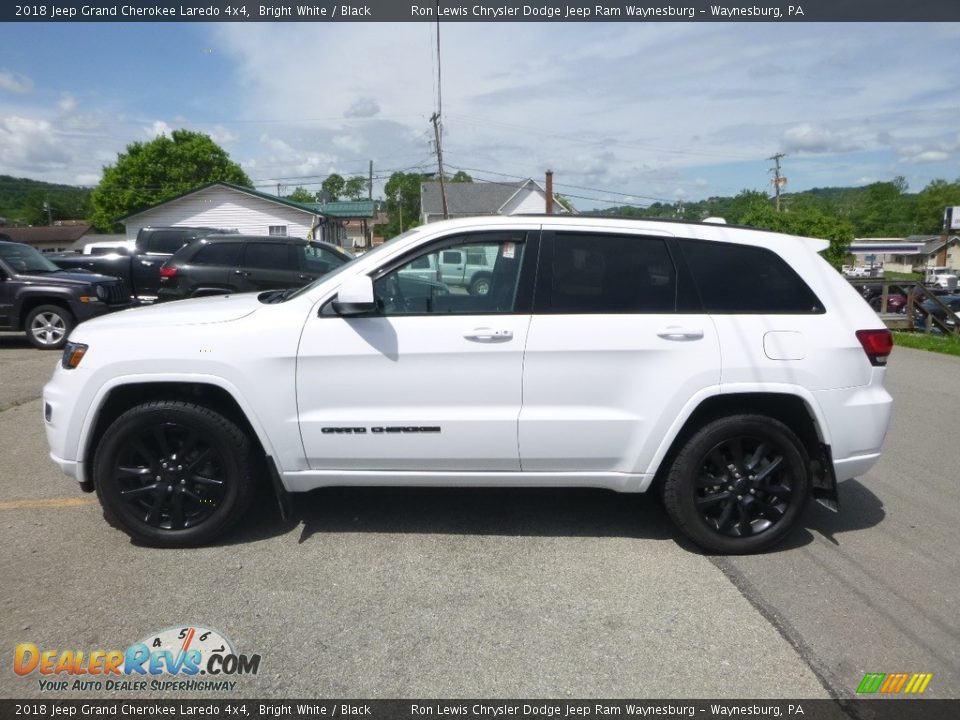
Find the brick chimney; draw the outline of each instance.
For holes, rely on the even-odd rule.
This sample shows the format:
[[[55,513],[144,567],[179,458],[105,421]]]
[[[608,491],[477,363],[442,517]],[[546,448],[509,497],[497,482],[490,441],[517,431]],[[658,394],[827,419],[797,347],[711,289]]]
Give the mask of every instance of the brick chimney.
[[[545,210],[546,214],[553,214],[553,171],[548,169],[546,172],[545,186],[546,200],[546,206]]]

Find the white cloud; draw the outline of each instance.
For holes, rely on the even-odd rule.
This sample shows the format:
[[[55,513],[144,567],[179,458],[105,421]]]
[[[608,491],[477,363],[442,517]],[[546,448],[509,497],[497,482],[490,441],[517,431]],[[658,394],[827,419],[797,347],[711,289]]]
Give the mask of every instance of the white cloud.
[[[217,145],[228,145],[238,141],[238,136],[222,125],[216,125],[207,131],[206,132]]]
[[[0,154],[4,159],[4,163],[9,166],[44,171],[65,165],[69,158],[58,138],[50,121],[16,116],[10,116],[0,120]]]
[[[370,118],[380,113],[380,106],[374,98],[364,97],[353,102],[343,115],[348,118]]]
[[[781,146],[784,152],[807,152],[816,153],[847,152],[860,149],[860,145],[849,138],[821,126],[816,126],[809,123],[802,123],[793,126],[784,131]]]
[[[149,127],[145,127],[143,130],[148,138],[153,139],[163,136],[169,136],[172,132],[172,130],[166,122],[161,120],[157,120]]]
[[[62,113],[71,113],[75,111],[77,107],[77,100],[69,93],[62,93],[57,105],[58,110]]]
[[[27,93],[33,88],[33,82],[29,78],[19,73],[6,70],[0,70],[0,89],[16,93]]]

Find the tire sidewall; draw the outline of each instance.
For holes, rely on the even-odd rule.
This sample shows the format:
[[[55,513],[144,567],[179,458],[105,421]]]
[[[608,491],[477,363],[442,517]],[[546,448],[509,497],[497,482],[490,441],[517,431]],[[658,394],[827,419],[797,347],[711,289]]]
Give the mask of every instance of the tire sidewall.
[[[65,345],[72,330],[76,324],[72,314],[61,306],[55,305],[42,305],[35,308],[28,313],[25,322],[25,331],[29,342],[36,348],[44,350],[53,350],[62,349]],[[36,317],[44,313],[51,313],[55,314],[63,321],[64,327],[64,333],[62,338],[58,342],[51,344],[44,343],[37,339],[34,334],[32,328],[33,323]]]
[[[99,442],[94,459],[94,485],[101,504],[109,519],[137,541],[156,547],[189,547],[204,544],[225,532],[245,510],[251,496],[252,482],[248,475],[249,454],[243,433],[230,421],[204,407],[181,402],[161,401],[135,407],[119,416],[109,427]],[[197,526],[180,530],[169,530],[153,527],[129,515],[112,472],[119,455],[131,439],[150,427],[164,423],[171,423],[196,429],[207,442],[215,446],[224,469],[225,483],[224,496],[214,513]]]
[[[744,554],[758,552],[778,542],[794,528],[807,503],[810,484],[808,455],[800,440],[786,425],[772,418],[753,415],[742,415],[721,418],[708,423],[689,439],[674,461],[664,487],[664,499],[668,512],[681,531],[698,545],[709,552],[720,554]],[[775,526],[750,537],[742,538],[723,535],[709,526],[695,506],[695,482],[707,454],[718,444],[737,436],[759,438],[775,443],[790,470],[793,493],[789,507]]]

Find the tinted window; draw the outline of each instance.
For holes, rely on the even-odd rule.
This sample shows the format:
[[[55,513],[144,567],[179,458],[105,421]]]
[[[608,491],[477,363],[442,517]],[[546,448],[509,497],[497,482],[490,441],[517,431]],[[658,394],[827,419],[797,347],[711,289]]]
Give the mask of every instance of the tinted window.
[[[715,313],[792,314],[820,313],[824,311],[816,296],[793,269],[780,257],[768,249],[757,247],[706,241],[681,240],[680,244],[686,261],[691,270],[706,311]]]
[[[246,243],[244,258],[244,266],[263,269],[284,270],[292,270],[288,254],[288,246],[285,242],[271,243]]]
[[[185,231],[169,230],[171,231],[151,231],[148,236],[146,252],[151,253],[163,253],[172,254],[194,237],[191,232]]]
[[[191,262],[194,264],[206,265],[233,266],[237,265],[239,257],[241,245],[238,243],[216,243],[202,246],[195,255]]]
[[[555,235],[551,276],[547,294],[549,311],[563,313],[655,313],[674,312],[676,305],[676,272],[664,240],[657,238],[572,233]]]
[[[309,272],[320,273],[325,273],[345,263],[347,260],[326,248],[318,245],[308,245],[297,246],[297,252],[303,255],[303,268]]]

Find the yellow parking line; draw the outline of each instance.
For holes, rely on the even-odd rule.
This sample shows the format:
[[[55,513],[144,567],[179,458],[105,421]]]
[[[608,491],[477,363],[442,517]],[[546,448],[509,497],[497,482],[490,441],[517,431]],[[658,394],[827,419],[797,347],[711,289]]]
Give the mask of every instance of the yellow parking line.
[[[95,498],[91,497],[72,497],[68,498],[56,498],[26,499],[6,501],[0,501],[0,510],[32,509],[37,508],[54,508],[77,507],[91,505],[97,502]]]

